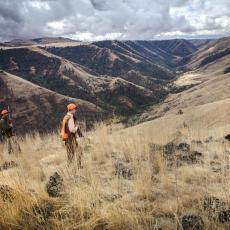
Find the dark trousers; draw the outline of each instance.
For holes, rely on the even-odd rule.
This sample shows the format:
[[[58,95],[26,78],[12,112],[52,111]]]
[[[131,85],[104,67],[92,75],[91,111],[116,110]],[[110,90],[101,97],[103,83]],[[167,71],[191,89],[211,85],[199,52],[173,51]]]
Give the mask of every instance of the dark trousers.
[[[81,149],[80,149],[77,141],[76,136],[74,136],[70,137],[66,142],[65,140],[65,144],[67,152],[67,156],[68,164],[72,164],[75,160],[75,158],[77,158],[77,162],[78,168],[81,168],[82,167],[81,163],[82,153]]]
[[[17,154],[21,153],[21,150],[20,145],[19,145],[15,136],[10,136],[12,137],[5,137],[6,150],[8,154],[10,154],[17,153]]]

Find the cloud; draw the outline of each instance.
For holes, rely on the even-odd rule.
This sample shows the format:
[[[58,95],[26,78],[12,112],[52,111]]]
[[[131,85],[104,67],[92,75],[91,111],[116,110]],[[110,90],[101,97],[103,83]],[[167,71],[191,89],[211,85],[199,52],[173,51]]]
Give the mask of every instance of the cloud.
[[[206,36],[219,35],[221,36],[230,34],[230,0],[179,0],[122,0],[59,0],[5,0],[0,2],[0,40],[8,40],[18,38],[31,38],[47,36],[64,36],[77,39],[93,40],[110,39],[146,39],[199,36],[206,35]]]

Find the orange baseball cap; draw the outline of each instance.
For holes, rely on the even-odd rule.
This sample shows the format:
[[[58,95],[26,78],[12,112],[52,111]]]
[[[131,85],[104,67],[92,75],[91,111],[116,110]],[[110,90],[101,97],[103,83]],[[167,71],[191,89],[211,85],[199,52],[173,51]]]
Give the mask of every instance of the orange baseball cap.
[[[5,109],[3,111],[2,109],[1,115],[4,115],[9,113],[9,111]]]
[[[67,106],[68,111],[72,111],[71,110],[77,109],[77,105],[73,103],[69,104]]]

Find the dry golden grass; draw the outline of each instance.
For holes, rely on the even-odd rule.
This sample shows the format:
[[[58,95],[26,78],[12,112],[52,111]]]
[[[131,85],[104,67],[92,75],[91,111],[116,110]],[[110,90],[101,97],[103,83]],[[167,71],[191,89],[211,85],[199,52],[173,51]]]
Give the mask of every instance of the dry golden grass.
[[[13,190],[9,192],[10,196],[6,199],[0,194],[0,229],[126,229],[180,229],[183,214],[190,213],[202,216],[205,223],[205,229],[228,229],[229,226],[210,220],[203,209],[202,200],[205,196],[215,196],[229,202],[230,193],[229,178],[230,180],[228,143],[222,141],[223,132],[221,128],[208,130],[204,133],[200,130],[181,126],[179,122],[170,127],[171,120],[166,118],[163,124],[156,121],[125,129],[118,125],[106,125],[102,123],[97,124],[94,130],[85,134],[86,138],[80,139],[80,145],[84,152],[83,163],[83,169],[78,170],[75,164],[67,167],[65,147],[56,133],[43,136],[37,134],[33,136],[29,135],[19,140],[23,152],[20,156],[1,154],[1,162],[12,160],[18,163],[19,167],[1,171],[0,176],[1,185],[9,185]],[[161,151],[151,150],[151,144],[165,144],[172,140],[177,140],[191,144],[192,149],[203,152],[203,163],[176,165],[169,167]],[[45,185],[51,175],[56,171],[63,177],[65,188],[65,196],[58,198],[50,198],[45,190]],[[115,166],[119,162],[134,170],[134,177],[130,180],[114,174]],[[218,167],[218,172],[213,172],[213,165]],[[212,140],[207,142],[208,135],[212,136]],[[2,144],[0,150],[4,150]]]

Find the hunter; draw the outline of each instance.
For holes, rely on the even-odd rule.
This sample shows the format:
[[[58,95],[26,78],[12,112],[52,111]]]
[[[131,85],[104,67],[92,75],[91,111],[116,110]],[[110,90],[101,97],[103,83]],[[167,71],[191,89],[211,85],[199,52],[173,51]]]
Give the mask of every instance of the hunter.
[[[83,137],[83,135],[76,121],[76,115],[77,105],[70,103],[72,104],[68,104],[67,108],[68,110],[67,114],[64,116],[61,127],[61,136],[63,141],[65,141],[65,148],[66,146],[68,165],[74,162],[76,156],[77,158],[77,164],[78,168],[82,168],[82,164],[81,160],[82,156],[82,152],[80,148],[79,147],[77,140],[77,134],[79,137]]]
[[[0,131],[4,141],[6,143],[6,147],[8,154],[17,153],[21,153],[21,149],[20,146],[17,141],[14,135],[13,130],[13,124],[9,117],[9,112],[7,109],[3,109],[1,113],[0,126]]]

